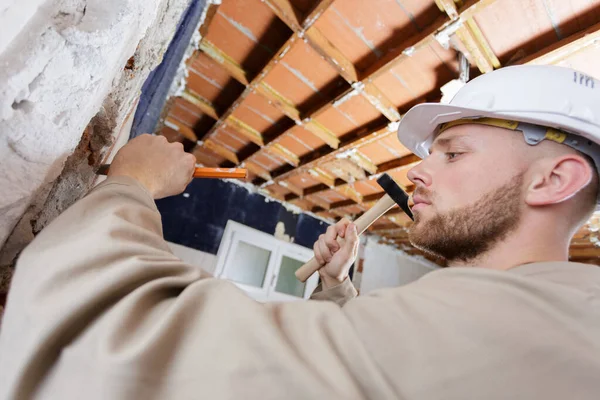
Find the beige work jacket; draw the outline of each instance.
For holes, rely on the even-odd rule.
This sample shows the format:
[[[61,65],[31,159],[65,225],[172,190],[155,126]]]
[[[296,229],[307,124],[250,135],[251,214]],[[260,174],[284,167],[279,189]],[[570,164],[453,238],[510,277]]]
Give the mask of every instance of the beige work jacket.
[[[20,256],[0,334],[0,399],[349,399],[600,399],[600,267],[564,262],[529,264],[505,272],[475,268],[453,268],[436,271],[411,284],[358,297],[349,281],[335,288],[313,294],[313,299],[330,300],[260,305],[228,281],[216,279],[174,257],[163,240],[160,216],[149,194],[134,179],[110,178],[50,224]]]

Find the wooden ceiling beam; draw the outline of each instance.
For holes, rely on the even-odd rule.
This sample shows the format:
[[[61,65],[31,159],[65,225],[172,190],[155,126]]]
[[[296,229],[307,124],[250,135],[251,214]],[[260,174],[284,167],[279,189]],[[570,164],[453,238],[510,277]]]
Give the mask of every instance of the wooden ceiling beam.
[[[311,132],[322,140],[332,148],[335,149],[339,148],[340,141],[338,137],[332,132],[327,128],[321,124],[317,121],[312,119],[313,118],[309,118],[305,120],[304,119],[303,124],[304,128]]]
[[[458,28],[455,34],[462,43],[471,56],[471,58],[482,73],[487,73],[492,71],[496,68],[500,68],[500,63],[481,31],[477,24],[473,18],[469,18]]]
[[[389,120],[393,122],[398,121],[401,119],[400,113],[396,107],[387,96],[384,95],[378,87],[374,84],[370,82],[365,82],[363,85],[362,95],[381,113]]]
[[[277,183],[285,188],[286,188],[296,195],[300,200],[303,196],[303,190],[300,188],[289,182],[285,181],[281,181]],[[290,201],[288,200],[286,199],[286,201]]]
[[[268,102],[298,124],[301,119],[301,113],[291,100],[288,99],[272,87],[265,82],[261,80],[255,87],[256,93],[261,95],[266,98]]]
[[[211,42],[204,38],[200,42],[199,49],[209,57],[219,64],[235,79],[244,85],[248,85],[249,81],[248,72],[231,57]]]
[[[600,23],[598,23],[584,30],[570,36],[548,47],[525,58],[518,63],[522,64],[543,65],[551,65],[556,64],[564,60],[577,53],[596,45],[600,42]]]
[[[268,151],[284,161],[295,167],[298,167],[300,161],[297,155],[281,145],[276,143],[267,147]],[[277,180],[278,183],[284,180]]]
[[[164,121],[164,125],[178,132],[183,136],[189,140],[196,142],[198,139],[194,130],[187,125],[182,122],[171,116]]]
[[[300,112],[294,104],[275,89],[266,83],[264,79],[272,69],[285,55],[298,40],[302,40],[304,30],[299,25],[299,13],[288,0],[267,0],[267,5],[288,25],[296,26],[297,29],[291,29],[295,32],[276,53],[262,70],[248,82],[251,74],[244,70],[230,57],[205,40],[201,41],[201,49],[221,65],[237,80],[247,86],[244,91],[217,121],[205,136],[209,138],[213,137],[231,115],[252,92],[256,93],[266,98],[268,102],[298,124],[302,124]],[[314,8],[304,22],[306,27],[311,27],[318,19],[332,2],[331,0],[321,0]],[[325,142],[335,147],[339,144],[336,137],[324,127],[313,124],[309,128],[319,133]],[[274,142],[272,146],[278,147],[271,151],[287,156],[286,161],[291,161],[293,165],[297,165],[296,160],[297,156],[280,144]],[[263,138],[262,145],[255,141],[261,148],[265,148]],[[284,135],[287,130],[276,136]],[[245,159],[249,158],[253,154],[249,154]],[[241,133],[250,133],[245,130]]]
[[[386,172],[390,173],[408,167],[413,164],[420,161],[420,158],[413,154],[411,154],[406,156],[383,163],[378,166],[378,175]],[[317,185],[304,189],[303,195],[307,196],[324,192],[332,188],[345,196],[348,193],[344,187],[353,185],[343,181],[339,181],[334,183],[333,187],[326,185]],[[363,205],[377,200],[383,196],[384,192],[381,192],[366,196],[361,196],[361,201],[358,202],[351,198],[356,203],[362,203]],[[352,204],[353,203],[345,204],[346,200],[345,200],[334,206],[335,202],[329,207],[332,209],[342,207]],[[370,180],[374,179],[373,176],[367,178]],[[290,200],[295,199],[295,197],[291,197]],[[408,188],[402,188],[406,190]]]
[[[209,140],[204,141],[203,146],[208,149],[221,156],[233,163],[237,165],[239,161],[236,154],[223,146],[212,139],[207,139]]]
[[[326,186],[332,188],[335,184],[335,177],[330,174],[322,169],[317,167],[316,167],[309,170],[308,173],[317,180],[319,181]]]
[[[275,13],[280,20],[282,20],[292,31],[296,32],[301,30],[301,18],[300,13],[293,5],[290,0],[267,0],[263,2]]]
[[[304,173],[310,173],[309,171],[314,168],[318,168],[345,152],[362,147],[389,136],[395,134],[396,127],[391,125],[383,125],[370,130],[359,130],[356,135],[353,135],[353,140],[345,141],[343,136],[341,139],[343,140],[342,146],[336,150],[330,148],[322,154],[317,157],[306,162],[301,163],[299,168],[279,174],[272,170],[272,175],[275,180],[284,179]],[[318,154],[316,151],[311,154]]]
[[[219,118],[218,113],[213,103],[198,94],[192,90],[186,87],[186,90],[182,93],[181,97],[187,101],[192,104],[205,114],[216,120],[220,119]]]
[[[595,246],[590,243],[590,246],[585,248],[569,248],[569,256],[572,258],[595,258],[600,257],[600,248]]]
[[[454,30],[457,24],[462,24],[462,21],[469,19],[488,6],[499,0],[466,0],[464,6],[457,10],[458,17],[454,19],[450,19],[446,16],[441,17],[419,34],[408,39],[383,56],[380,60],[367,69],[361,79],[362,83],[371,82],[410,57],[416,51],[427,46],[436,39],[437,35],[445,32],[449,29],[451,34]]]
[[[237,132],[244,136],[259,146],[264,146],[264,139],[262,134],[258,131],[234,116],[230,115],[224,122],[223,127],[229,126]]]
[[[256,175],[260,177],[266,181],[270,181],[273,179],[272,178],[268,170],[262,167],[255,163],[251,162],[245,162],[243,166]]]

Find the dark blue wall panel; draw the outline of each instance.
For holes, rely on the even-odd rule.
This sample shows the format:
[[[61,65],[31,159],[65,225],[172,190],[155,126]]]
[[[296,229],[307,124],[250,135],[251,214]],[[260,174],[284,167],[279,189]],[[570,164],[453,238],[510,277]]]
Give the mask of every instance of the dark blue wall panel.
[[[164,234],[166,240],[216,255],[227,221],[230,219],[272,235],[278,222],[284,222],[285,233],[293,237],[295,243],[311,248],[318,236],[326,230],[327,224],[306,214],[294,214],[286,210],[280,203],[266,200],[264,196],[248,192],[245,188],[223,180],[203,179],[194,179],[184,194],[156,201],[162,216]]]
[[[193,34],[207,5],[207,0],[191,0],[187,10],[181,19],[175,34],[168,48],[163,57],[163,61],[155,70],[151,72],[143,86],[139,104],[134,119],[130,135],[130,140],[144,133],[153,133],[157,124],[167,99],[167,95],[180,64],[189,45]]]

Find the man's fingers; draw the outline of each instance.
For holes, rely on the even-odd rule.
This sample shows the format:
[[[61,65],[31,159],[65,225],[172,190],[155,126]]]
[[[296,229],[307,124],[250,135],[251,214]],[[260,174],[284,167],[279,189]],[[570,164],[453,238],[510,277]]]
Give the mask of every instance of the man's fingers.
[[[323,235],[320,235],[319,239],[314,243],[313,248],[315,258],[317,261],[319,265],[324,265],[325,263],[323,258],[321,254],[321,250],[320,249],[319,244]]]
[[[325,242],[329,249],[333,252],[337,251],[339,249],[339,245],[336,240],[337,234],[336,227],[334,226],[329,226],[326,231],[324,238]]]
[[[345,217],[341,219],[335,226],[337,233],[337,235],[343,238],[344,238],[346,229],[349,223],[351,222]]]
[[[351,244],[349,245],[353,246],[357,243],[359,239],[356,225],[352,223],[349,223],[345,230],[345,235],[346,243]]]
[[[341,257],[346,260],[353,262],[356,257],[358,251],[359,240],[356,228],[354,224],[349,224],[345,232],[346,238],[343,247],[339,252],[342,253]]]
[[[328,244],[327,244],[326,240],[319,240],[319,247],[324,263],[329,263],[333,257],[333,253],[330,249]]]

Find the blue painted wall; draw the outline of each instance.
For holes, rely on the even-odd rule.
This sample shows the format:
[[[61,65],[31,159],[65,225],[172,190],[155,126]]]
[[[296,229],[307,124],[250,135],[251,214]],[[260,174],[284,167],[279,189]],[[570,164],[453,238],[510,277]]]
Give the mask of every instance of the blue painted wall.
[[[207,0],[191,0],[187,10],[182,17],[175,34],[168,48],[163,57],[163,61],[149,76],[144,84],[130,135],[130,140],[144,133],[153,133],[155,129],[166,101],[168,92],[181,62],[199,22],[203,12],[207,6]]]
[[[306,214],[295,214],[288,211],[278,202],[269,201],[262,195],[250,193],[244,188],[226,181],[209,179],[194,179],[184,194],[156,201],[162,216],[164,236],[166,240],[216,255],[226,224],[230,219],[269,234],[273,235],[278,222],[283,222],[286,234],[294,238],[294,242],[311,249],[320,234],[325,232],[327,224]]]

